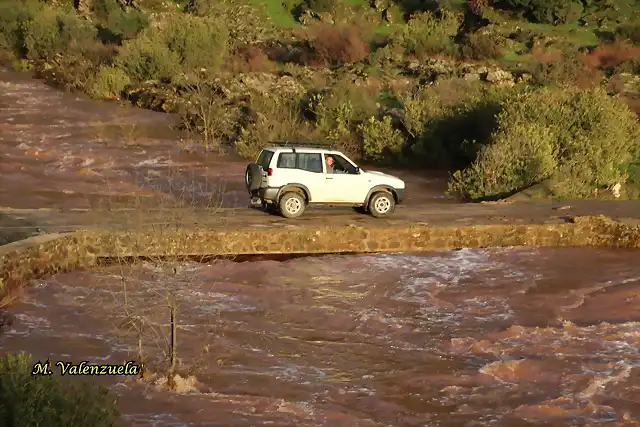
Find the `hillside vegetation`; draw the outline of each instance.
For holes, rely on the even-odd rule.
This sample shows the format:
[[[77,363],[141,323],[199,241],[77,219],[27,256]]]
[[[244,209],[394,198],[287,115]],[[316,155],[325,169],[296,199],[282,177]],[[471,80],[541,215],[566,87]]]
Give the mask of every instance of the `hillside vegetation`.
[[[273,139],[310,139],[330,142],[354,157],[368,161],[451,171],[450,190],[468,200],[499,198],[547,179],[557,196],[595,197],[620,183],[625,197],[637,197],[640,183],[640,129],[635,111],[640,112],[640,0],[494,0],[444,1],[404,0],[194,0],[180,3],[156,0],[18,0],[0,0],[0,47],[3,61],[17,69],[33,69],[39,76],[68,89],[82,91],[95,98],[126,101],[142,107],[180,113],[185,127],[199,134],[204,150],[230,146],[250,158]]]

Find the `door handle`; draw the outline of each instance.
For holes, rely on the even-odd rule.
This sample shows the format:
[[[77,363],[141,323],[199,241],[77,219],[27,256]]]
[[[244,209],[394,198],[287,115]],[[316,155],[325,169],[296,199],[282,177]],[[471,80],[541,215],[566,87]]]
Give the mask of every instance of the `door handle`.
[[[333,179],[333,177],[326,177],[327,180],[329,180]]]

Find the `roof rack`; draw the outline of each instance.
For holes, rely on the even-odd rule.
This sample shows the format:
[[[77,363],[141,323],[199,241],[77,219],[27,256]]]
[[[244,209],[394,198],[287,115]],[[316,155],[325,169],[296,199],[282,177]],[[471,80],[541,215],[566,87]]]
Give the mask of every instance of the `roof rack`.
[[[330,150],[333,149],[332,144],[328,142],[322,143],[323,142],[303,141],[270,141],[271,144],[281,147],[287,147],[300,148],[304,147]]]

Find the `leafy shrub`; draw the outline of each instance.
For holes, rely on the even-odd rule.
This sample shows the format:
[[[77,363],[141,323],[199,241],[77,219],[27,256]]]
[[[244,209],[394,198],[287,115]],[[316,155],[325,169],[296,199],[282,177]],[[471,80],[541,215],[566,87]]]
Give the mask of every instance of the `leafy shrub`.
[[[486,87],[464,81],[452,80],[437,85],[419,87],[402,96],[404,113],[403,124],[412,139],[411,151],[414,155],[414,160],[435,167],[463,167],[474,160],[479,146],[487,142],[495,128],[495,115],[500,111],[503,100],[518,92],[520,87]]]
[[[92,11],[103,28],[102,38],[106,42],[119,43],[124,40],[133,38],[149,26],[149,20],[146,14],[134,9],[126,11],[122,9],[116,0],[94,0],[92,3]]]
[[[527,187],[544,179],[551,179],[553,191],[560,196],[589,197],[595,189],[609,187],[626,180],[626,171],[622,166],[628,163],[632,154],[637,148],[640,131],[637,119],[621,99],[610,97],[601,87],[586,91],[574,88],[556,89],[547,89],[506,100],[498,117],[498,127],[489,144],[482,148],[476,161],[469,167],[454,174],[450,183],[450,190],[470,199],[501,196]]]
[[[166,28],[156,28],[147,30],[143,35],[123,43],[117,62],[131,77],[137,80],[162,79],[169,79],[180,72],[202,68],[213,69],[220,67],[227,52],[227,45],[228,35],[224,26],[220,25],[216,19],[185,14],[171,17],[167,23]]]
[[[108,20],[109,15],[122,11],[121,7],[116,0],[93,0],[91,3],[91,10],[98,20],[104,22]]]
[[[463,58],[477,60],[498,59],[503,57],[502,48],[490,35],[476,32],[468,36],[463,45],[461,50]]]
[[[384,116],[381,121],[373,116],[366,121],[358,125],[357,129],[362,139],[362,147],[363,157],[374,160],[381,160],[391,154],[398,154],[403,147],[405,141],[401,132],[393,127],[392,116]]]
[[[185,69],[206,68],[216,69],[220,67],[227,52],[228,32],[222,22],[213,18],[203,18],[186,14],[171,17],[166,28],[162,30],[161,35],[156,33],[158,38],[162,38],[169,49],[177,54],[181,64]]]
[[[317,60],[323,63],[336,64],[359,62],[367,56],[370,50],[368,44],[363,40],[362,31],[354,25],[331,25],[319,23],[310,28],[311,38],[311,43]]]
[[[118,415],[113,399],[104,388],[99,388],[86,384],[81,385],[60,381],[56,376],[31,375],[33,364],[29,357],[23,354],[17,355],[8,354],[0,358],[0,426],[45,426],[68,427],[105,427],[115,425]]]
[[[473,13],[478,16],[482,16],[485,9],[489,8],[489,0],[469,0],[468,2],[468,6],[469,8],[472,12]]]
[[[79,18],[77,14],[73,12],[60,12],[58,15],[58,20],[60,47],[60,51],[64,51],[71,47],[79,50],[79,53],[84,54],[95,46],[97,31],[95,27],[86,21]]]
[[[640,57],[635,57],[621,63],[616,67],[615,72],[621,73],[640,74]]]
[[[57,12],[50,8],[45,7],[35,15],[33,19],[25,23],[24,36],[25,45],[29,58],[34,59],[46,59],[51,58],[58,52],[61,47]]]
[[[438,17],[434,14],[430,12],[424,12],[413,15],[408,22],[398,34],[393,34],[392,43],[398,43],[404,47],[405,53],[420,56],[438,53],[452,53],[455,47],[453,37],[457,34],[460,23],[460,16],[452,12],[445,11]]]
[[[30,1],[0,2],[0,48],[9,50],[21,57],[24,53],[25,48],[24,33],[24,27],[25,23],[33,19],[36,14],[43,9],[44,5],[36,0]]]
[[[357,156],[361,154],[360,138],[356,134],[358,124],[377,114],[379,91],[373,88],[359,87],[352,84],[347,79],[336,84],[329,90],[318,93],[313,91],[303,105],[305,114],[313,120],[315,127],[315,131],[322,139],[334,142],[349,155]]]
[[[42,67],[36,67],[36,74],[39,78],[43,78],[52,84],[70,91],[80,90],[81,91],[87,89],[87,83],[95,76],[95,64],[84,57],[79,55],[64,55],[54,63],[52,69],[48,66]]]
[[[193,73],[186,78],[181,89],[181,96],[186,102],[182,105],[181,118],[182,128],[197,133],[202,136],[202,143],[206,151],[219,147],[223,142],[232,140],[237,133],[242,111],[241,105],[224,95],[217,83],[207,79],[206,73]]]
[[[601,44],[584,58],[589,66],[607,70],[613,70],[623,63],[634,59],[640,57],[640,48],[635,47],[622,38],[617,38],[614,42]]]
[[[621,37],[630,41],[635,44],[640,44],[640,25],[636,22],[631,22],[633,23],[628,23],[621,26],[616,30],[616,34]]]
[[[568,50],[561,53],[559,59],[550,58],[550,60],[544,60],[533,63],[530,71],[533,77],[534,82],[541,85],[566,84],[570,84],[582,87],[590,87],[599,84],[603,76],[595,67],[586,66],[584,55],[571,50]]]
[[[239,138],[234,142],[239,155],[250,158],[255,158],[263,147],[268,145],[270,141],[292,139],[308,139],[311,134],[309,127],[301,118],[298,100],[284,97],[278,98],[257,94],[252,94],[248,107],[250,119],[241,129]]]
[[[50,59],[56,54],[65,50],[71,45],[82,46],[95,40],[96,31],[94,27],[79,19],[77,15],[63,11],[59,12],[52,8],[45,6],[34,14],[33,18],[23,24],[24,47],[30,59]]]
[[[119,99],[125,88],[131,83],[131,79],[123,70],[113,66],[101,66],[98,72],[94,78],[88,90],[89,94],[93,97],[99,99]]]
[[[125,70],[126,74],[138,81],[169,79],[177,73],[180,68],[180,57],[174,52],[170,51],[168,47],[160,40],[147,35],[136,38],[125,42],[122,47],[118,56],[115,61],[118,66]]]
[[[191,0],[186,9],[190,14],[202,17],[208,17],[215,20],[213,23],[209,21],[210,25],[220,25],[216,23],[223,23],[228,33],[228,39],[232,49],[266,40],[271,39],[277,36],[277,30],[266,8],[242,2],[238,2],[231,0]]]
[[[401,62],[404,56],[404,47],[397,43],[389,43],[379,48],[369,55],[367,60],[370,65],[383,69],[391,67],[395,64]]]
[[[127,12],[119,11],[109,14],[106,21],[106,27],[122,40],[131,39],[135,37],[150,25],[147,17],[144,13],[134,10]]]
[[[258,46],[250,45],[239,48],[225,63],[225,68],[237,73],[250,72],[264,72],[273,71],[275,65],[269,58],[262,49],[261,50]]]
[[[503,0],[496,3],[499,7],[520,12],[529,19],[535,22],[551,24],[558,23],[567,23],[574,22],[579,19],[583,10],[582,4],[578,1],[564,0]]]

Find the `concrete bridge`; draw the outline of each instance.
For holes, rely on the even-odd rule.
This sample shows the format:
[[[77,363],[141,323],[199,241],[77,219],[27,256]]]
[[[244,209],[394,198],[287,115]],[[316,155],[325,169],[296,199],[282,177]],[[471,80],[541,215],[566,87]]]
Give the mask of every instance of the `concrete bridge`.
[[[596,246],[640,248],[640,201],[573,201],[564,203],[548,202],[530,203],[455,204],[399,207],[394,218],[380,220],[346,210],[317,209],[296,220],[289,220],[252,209],[198,209],[184,208],[162,209],[74,210],[20,210],[5,208],[0,210],[0,277],[0,293],[5,293],[33,278],[61,271],[92,266],[104,259],[131,257],[164,258],[227,256],[234,255],[393,252],[412,252],[463,248],[514,246]]]

